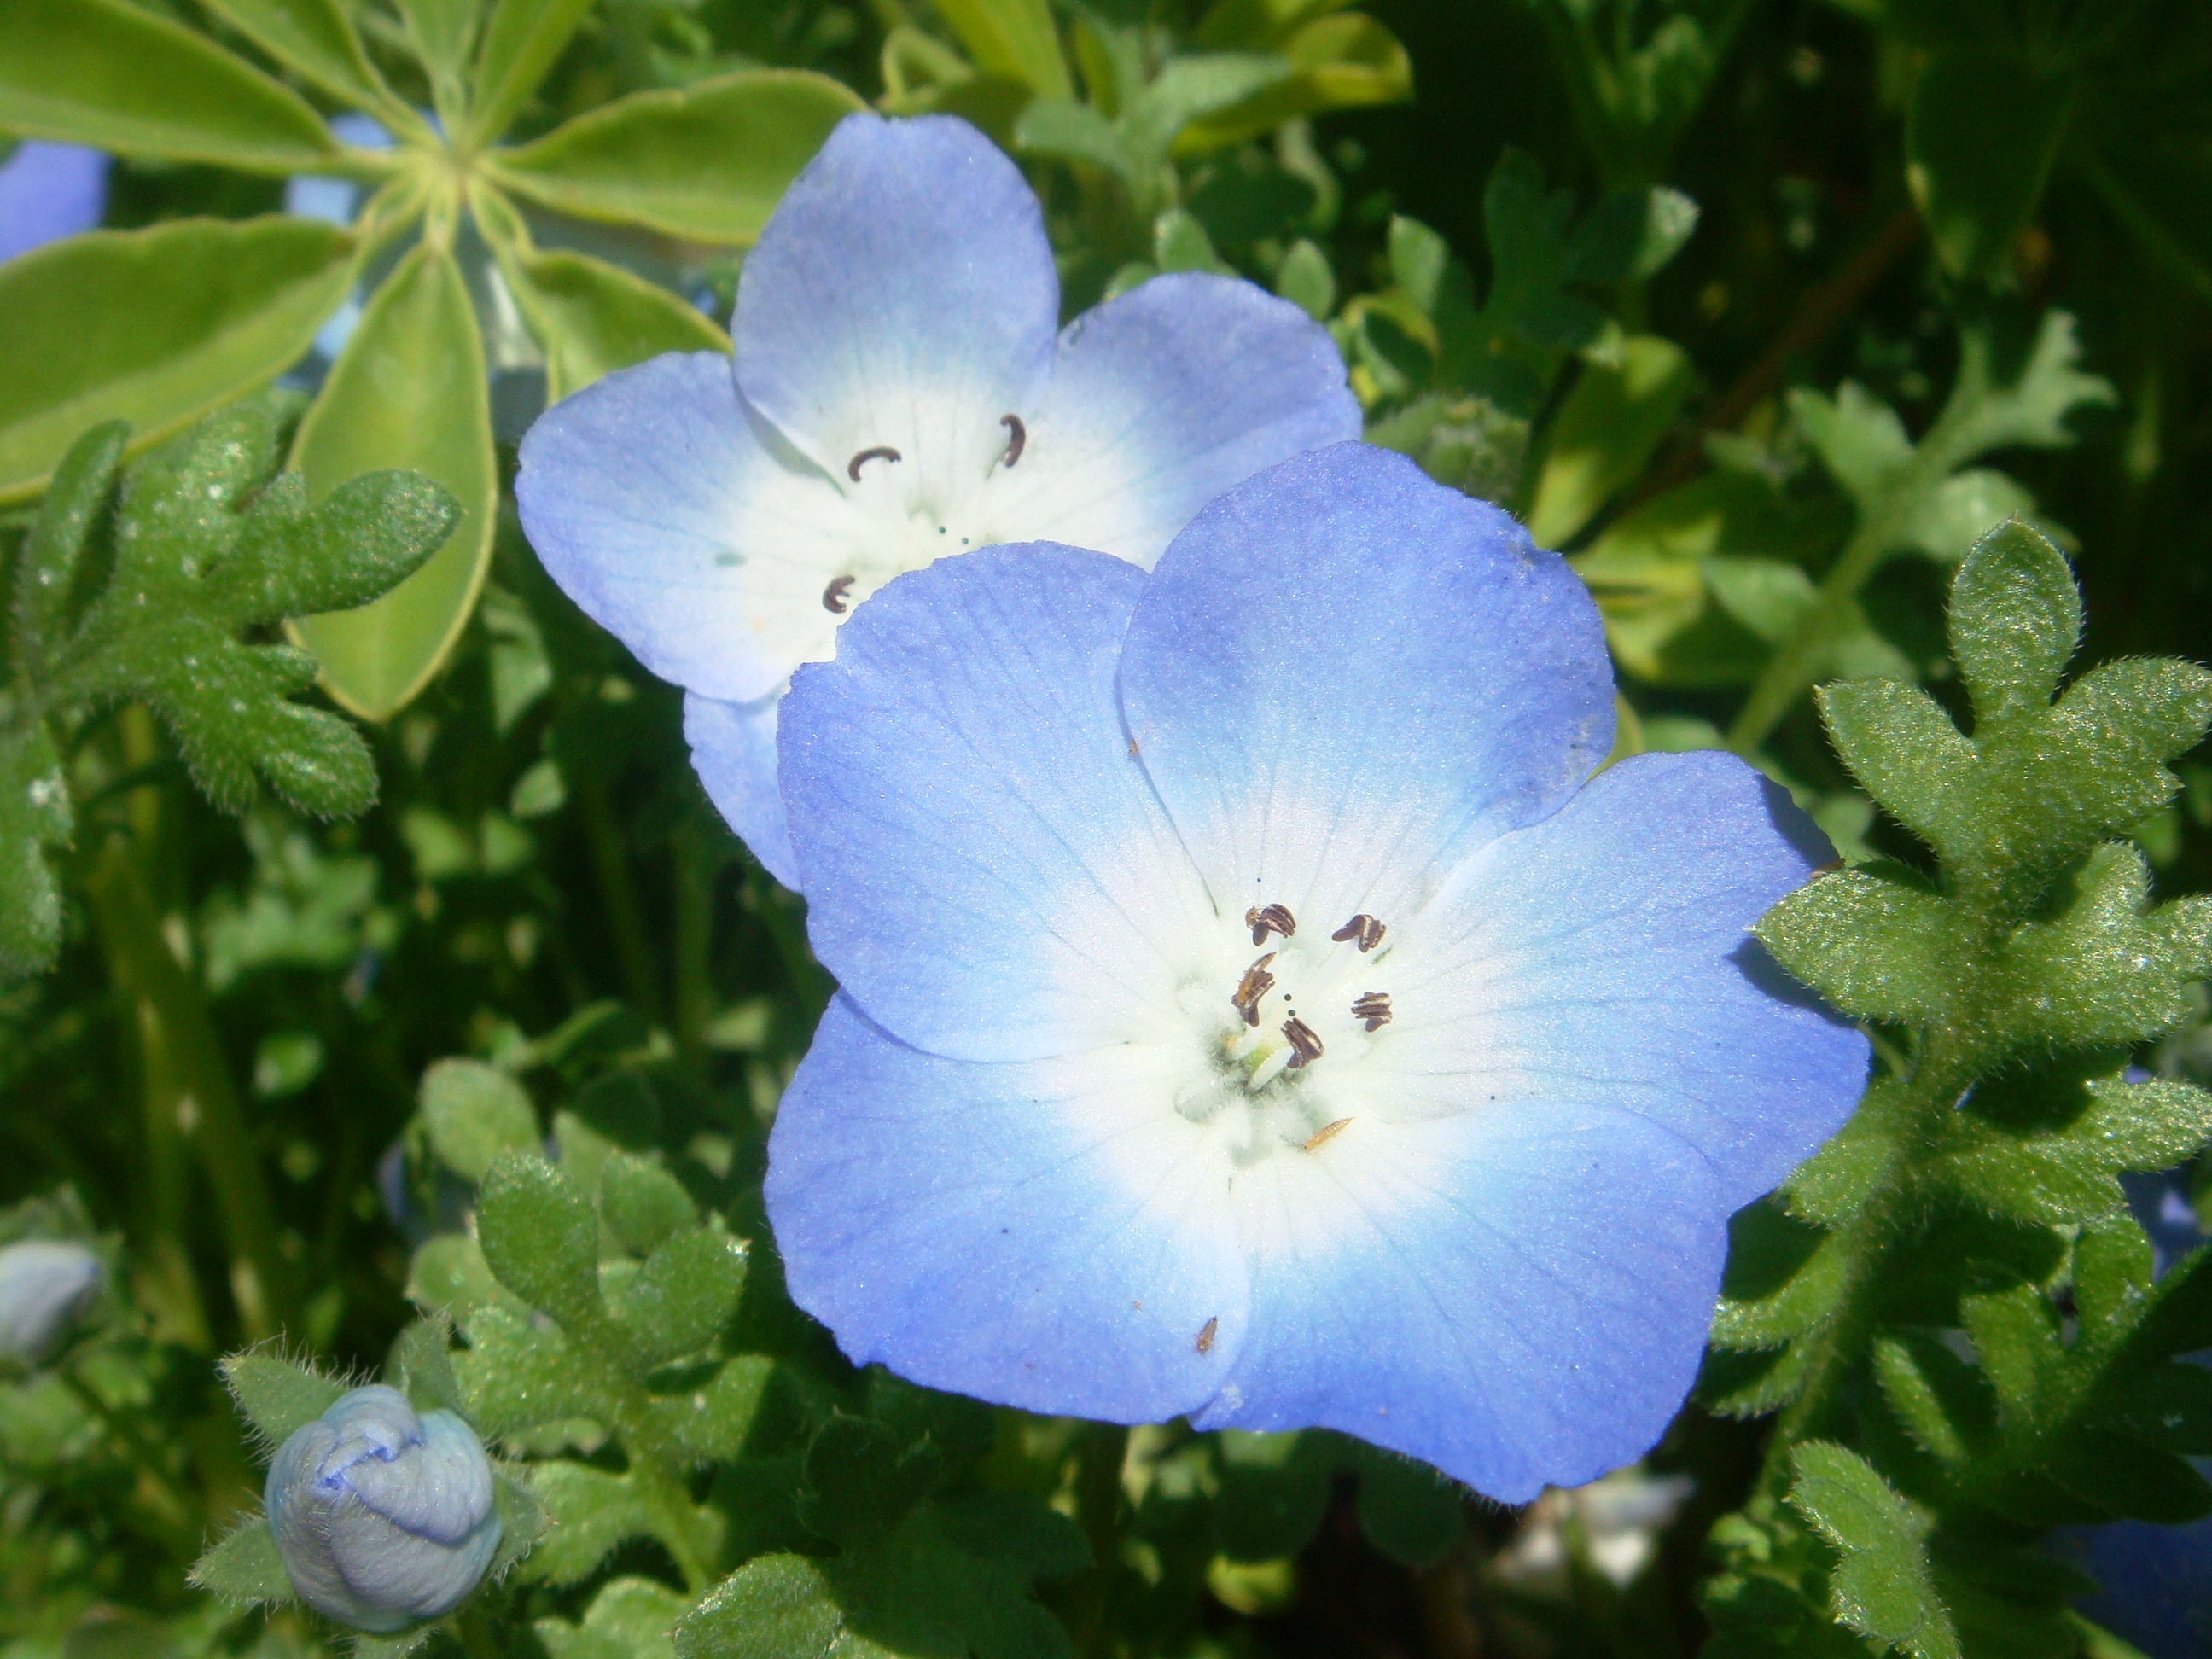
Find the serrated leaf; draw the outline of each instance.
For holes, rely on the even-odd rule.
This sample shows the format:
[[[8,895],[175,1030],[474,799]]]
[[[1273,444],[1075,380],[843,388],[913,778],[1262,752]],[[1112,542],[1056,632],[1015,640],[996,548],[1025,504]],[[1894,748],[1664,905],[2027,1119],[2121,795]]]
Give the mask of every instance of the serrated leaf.
[[[719,1510],[691,1504],[683,1492],[665,1480],[641,1480],[636,1470],[617,1474],[573,1462],[557,1460],[536,1466],[532,1486],[549,1518],[549,1529],[528,1559],[527,1577],[558,1585],[582,1582],[613,1549],[631,1537],[659,1538],[679,1562],[712,1561],[719,1549],[726,1522]]]
[[[552,1316],[573,1329],[589,1329],[603,1315],[598,1274],[599,1227],[596,1214],[582,1191],[567,1174],[532,1153],[508,1153],[495,1162],[483,1176],[478,1197],[477,1232],[484,1258],[501,1283],[530,1305]]]
[[[1899,537],[1899,545],[1914,550],[1947,565],[1959,560],[1984,536],[2008,518],[2033,513],[2036,501],[2027,490],[2009,475],[1990,468],[1972,468],[1953,474],[1934,488],[1915,507]]]
[[[370,720],[386,720],[411,700],[442,664],[467,620],[489,561],[497,489],[482,341],[464,279],[451,256],[425,242],[411,251],[377,290],[298,433],[292,459],[318,501],[360,473],[400,466],[422,472],[452,493],[462,516],[447,540],[404,582],[367,605],[294,620],[290,635],[319,663],[324,684],[339,704]]]
[[[1754,927],[1756,935],[1784,968],[1848,1012],[1863,1018],[1892,1021],[1927,1020],[1938,1015],[1948,1000],[1954,965],[1945,954],[1949,918],[1946,902],[1898,866],[1874,866],[1823,875],[1778,902]]]
[[[2199,895],[2154,908],[2149,905],[2149,872],[2139,848],[2108,842],[2094,852],[2063,895],[2063,908],[2051,920],[2026,922],[2015,933],[1990,979],[1990,992],[2007,1005],[2008,1033],[2014,1046],[2037,1042],[2077,1048],[2130,1042],[2179,1024],[2193,1009],[2187,987],[2212,970],[2212,898]]]
[[[1808,387],[1791,392],[1790,410],[1830,473],[1866,512],[1876,507],[1912,459],[1913,445],[1895,410],[1856,383],[1845,380],[1832,398]]]
[[[2108,1078],[2082,1086],[2080,1109],[2060,1124],[2038,1124],[2025,1133],[1971,1112],[1959,1114],[1948,1127],[1948,1145],[1932,1165],[1931,1173],[1993,1212],[2057,1226],[2085,1221],[2116,1212],[2125,1202],[2117,1173],[2170,1168],[2212,1139],[2212,1095],[2179,1081],[2132,1085]]]
[[[778,1375],[776,1363],[764,1355],[746,1354],[723,1360],[708,1382],[678,1393],[649,1395],[646,1411],[654,1433],[694,1462],[726,1462],[742,1453]]]
[[[185,27],[145,9],[111,0],[8,0],[3,23],[9,50],[0,56],[0,130],[131,154],[211,163],[281,175],[317,171],[339,150],[337,142],[311,106],[286,88]]]
[[[274,1538],[264,1518],[256,1516],[241,1522],[200,1557],[189,1571],[189,1583],[228,1603],[248,1605],[283,1602],[296,1599]]]
[[[501,185],[545,207],[584,218],[630,223],[712,244],[750,245],[786,188],[843,117],[863,106],[853,93],[824,76],[798,70],[757,70],[716,77],[681,90],[636,93],[601,106],[534,142],[486,157],[486,173]]]
[[[2063,555],[2044,536],[2015,520],[2001,526],[1978,542],[1960,566],[1951,586],[1948,622],[1952,654],[1972,698],[1978,726],[2002,719],[2017,711],[2046,707],[2078,642],[2082,620],[2079,592]]]
[[[1079,1530],[1025,1494],[981,1492],[920,1504],[888,1536],[824,1562],[785,1553],[759,1558],[738,1570],[676,1627],[678,1659],[771,1659],[775,1656],[808,1654],[831,1659],[1053,1659],[1073,1652],[1065,1629],[1030,1596],[1033,1579],[1061,1577],[1080,1568],[1087,1555]]]
[[[134,232],[100,232],[51,244],[0,265],[0,357],[10,368],[0,380],[0,501],[37,493],[70,447],[90,425],[117,419],[130,424],[137,448],[165,438],[217,404],[270,380],[299,358],[350,283],[356,244],[345,231],[314,221],[273,216],[244,221],[178,220]],[[130,329],[100,326],[96,319],[128,314]]]
[[[1795,1475],[1789,1502],[1840,1553],[1829,1586],[1830,1605],[1837,1619],[1865,1637],[1893,1644],[1917,1659],[1960,1659],[1961,1650],[1949,1613],[1936,1591],[1926,1548],[1930,1523],[1926,1516],[1894,1491],[1863,1457],[1834,1443],[1814,1441],[1799,1444],[1791,1454]]]
[[[279,1446],[294,1432],[317,1419],[348,1391],[345,1384],[270,1351],[251,1351],[225,1358],[218,1368],[239,1409],[270,1448]]]
[[[2065,422],[2076,409],[2110,406],[2118,398],[2109,380],[2079,370],[2081,351],[2073,316],[2054,308],[2043,315],[2024,351],[2008,353],[1994,325],[1978,325],[1961,330],[1961,365],[1953,399],[1960,416],[1950,441],[1961,459],[2008,447],[2062,447],[2075,441]]]
[[[508,1073],[472,1059],[450,1058],[433,1062],[422,1075],[419,1106],[432,1151],[445,1166],[468,1181],[479,1181],[497,1158],[506,1153],[536,1152],[542,1143],[536,1112],[526,1090]]]

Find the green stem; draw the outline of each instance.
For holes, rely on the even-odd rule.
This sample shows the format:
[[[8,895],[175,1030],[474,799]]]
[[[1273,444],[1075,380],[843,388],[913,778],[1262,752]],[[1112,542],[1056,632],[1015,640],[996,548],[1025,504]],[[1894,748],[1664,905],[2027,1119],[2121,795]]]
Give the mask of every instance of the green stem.
[[[289,1279],[279,1255],[275,1213],[224,1054],[198,984],[172,952],[126,840],[112,836],[94,858],[84,884],[114,979],[132,1002],[141,1040],[149,1127],[173,1126],[179,1139],[196,1146],[215,1193],[231,1259],[230,1282],[243,1336],[250,1344],[277,1333],[290,1310]]]
[[[662,1023],[661,999],[635,876],[602,780],[594,772],[577,778],[576,799],[614,940],[617,962],[629,1001],[641,1015],[655,1024]]]
[[[726,858],[726,842],[687,824],[674,838],[675,885],[673,1036],[680,1060],[696,1076],[704,1074],[706,1029],[714,1013],[714,991],[711,970],[712,921],[715,884]]]
[[[1086,1428],[1079,1450],[1074,1492],[1078,1522],[1089,1542],[1092,1558],[1089,1568],[1071,1587],[1066,1604],[1067,1620],[1078,1652],[1086,1659],[1109,1651],[1110,1625],[1108,1616],[1119,1563],[1117,1546],[1120,1515],[1125,1498],[1121,1476],[1127,1452],[1128,1430],[1117,1425],[1097,1424]]]

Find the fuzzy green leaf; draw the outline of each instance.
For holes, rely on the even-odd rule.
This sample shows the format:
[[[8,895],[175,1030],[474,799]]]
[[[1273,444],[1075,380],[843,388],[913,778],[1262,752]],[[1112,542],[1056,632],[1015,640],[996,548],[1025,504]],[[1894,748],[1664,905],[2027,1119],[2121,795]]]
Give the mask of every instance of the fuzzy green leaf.
[[[466,1404],[448,1346],[449,1326],[441,1317],[418,1320],[404,1330],[394,1346],[392,1369],[398,1384],[419,1412],[440,1408],[465,1417]]]
[[[1930,1168],[1931,1178],[1952,1182],[1960,1193],[1996,1213],[2052,1225],[2064,1225],[2111,1214],[2125,1201],[2117,1176],[2119,1171],[2160,1170],[2179,1163],[2212,1139],[2212,1095],[2179,1081],[2131,1085],[2111,1077],[2081,1086],[2071,1109],[2057,1123],[2044,1121],[2021,1129],[1969,1110],[1956,1114],[1947,1126],[1947,1147]]]
[[[627,1329],[627,1351],[635,1364],[647,1368],[705,1349],[733,1316],[745,1277],[746,1255],[743,1243],[712,1229],[698,1228],[674,1235],[655,1248],[614,1304],[613,1311]]]
[[[697,1208],[682,1183],[654,1161],[618,1152],[610,1154],[600,1173],[599,1200],[601,1216],[613,1238],[624,1249],[640,1254],[650,1252],[679,1231],[697,1225]]]
[[[576,1333],[590,1329],[603,1315],[598,1274],[599,1227],[597,1215],[580,1188],[566,1174],[532,1153],[508,1153],[496,1160],[482,1178],[477,1229],[485,1260],[503,1285],[530,1305],[550,1315]]]
[[[59,948],[62,928],[62,897],[46,853],[67,845],[73,830],[73,811],[61,759],[43,722],[0,736],[0,983],[47,969]]]
[[[603,1417],[611,1407],[587,1368],[580,1364],[560,1332],[537,1328],[525,1317],[502,1306],[478,1307],[467,1315],[465,1328],[470,1346],[451,1358],[469,1403],[471,1418],[486,1435],[508,1438],[550,1425]]]
[[[1936,53],[1923,70],[1909,105],[1906,132],[1907,177],[1943,264],[1954,276],[2001,277],[2014,244],[2033,213],[2064,137],[2075,89],[2067,78],[2041,74],[2026,55],[2008,45],[1955,47]]]
[[[1837,1620],[1865,1637],[1893,1644],[1917,1659],[1960,1659],[1961,1650],[1950,1616],[1936,1590],[1926,1549],[1930,1522],[1923,1513],[1896,1492],[1865,1460],[1838,1443],[1814,1441],[1795,1448],[1790,1502],[1840,1554],[1828,1587],[1831,1607]]]
[[[11,622],[11,651],[17,664],[33,679],[44,678],[47,641],[64,637],[74,628],[82,602],[86,559],[99,520],[109,509],[130,432],[125,423],[110,421],[87,432],[73,444],[58,465],[19,560]]]
[[[626,1576],[611,1580],[598,1590],[579,1625],[553,1617],[538,1619],[532,1627],[551,1659],[675,1659],[671,1630],[692,1605],[690,1599],[652,1580]]]
[[[509,1074],[477,1060],[452,1057],[434,1062],[422,1074],[419,1108],[433,1152],[444,1165],[466,1180],[478,1181],[503,1153],[534,1152],[542,1143],[536,1112],[526,1090]]]
[[[1779,1204],[1760,1200],[1731,1218],[1729,1259],[1711,1340],[1716,1346],[1735,1349],[1769,1349],[1820,1327],[1833,1313],[1844,1288],[1850,1261],[1834,1235],[1794,1218]]]
[[[346,1393],[346,1385],[270,1351],[252,1351],[228,1357],[218,1368],[240,1410],[270,1448],[280,1446],[292,1433],[315,1419]]]
[[[2021,709],[2040,709],[2048,704],[2078,641],[2082,622],[2080,596],[2064,557],[2049,540],[2016,519],[2001,526],[1980,540],[1962,562],[1952,584],[1948,616],[1952,653],[1972,698],[1978,722],[1983,726]]]
[[[275,1540],[264,1518],[256,1516],[241,1522],[198,1559],[190,1571],[189,1583],[227,1602],[243,1605],[277,1603],[296,1599]]]
[[[1943,951],[1948,915],[1945,902],[1908,871],[1887,864],[1827,874],[1790,894],[1762,917],[1753,930],[1782,965],[1849,1013],[1868,1018],[1893,1021],[1927,1020],[1941,1012],[1949,991],[1950,972]]]

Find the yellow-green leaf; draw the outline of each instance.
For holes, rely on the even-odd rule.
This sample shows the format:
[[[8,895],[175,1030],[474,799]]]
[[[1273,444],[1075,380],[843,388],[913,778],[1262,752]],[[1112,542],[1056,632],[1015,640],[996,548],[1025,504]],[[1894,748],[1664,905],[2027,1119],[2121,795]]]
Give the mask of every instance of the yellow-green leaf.
[[[854,94],[835,81],[810,71],[740,72],[699,82],[687,90],[639,93],[603,106],[529,144],[486,157],[485,170],[507,188],[544,206],[585,218],[638,224],[701,242],[743,245],[753,241],[787,185],[844,116],[865,106]]]
[[[349,287],[356,246],[347,232],[314,221],[275,216],[240,222],[187,218],[139,231],[97,233],[51,244],[0,266],[0,501],[36,494],[76,435],[92,425],[115,418],[127,422],[140,448],[170,434],[215,406],[275,377],[302,354]]]
[[[23,136],[78,143],[114,151],[217,163],[251,171],[289,174],[324,166],[340,148],[321,119],[297,94],[191,30],[136,6],[105,0],[0,0],[0,130]]]
[[[1231,108],[1194,123],[1182,133],[1176,146],[1177,155],[1200,155],[1268,131],[1287,120],[1332,110],[1395,103],[1413,96],[1412,63],[1403,46],[1382,22],[1361,12],[1337,12],[1316,17],[1295,29],[1277,50],[1290,60],[1294,73]]]
[[[479,139],[495,140],[507,129],[590,9],[591,0],[498,0],[487,26],[475,76],[473,127]]]
[[[1694,373],[1686,353],[1671,342],[1656,336],[1637,336],[1622,343],[1617,362],[1587,364],[1555,419],[1528,519],[1530,536],[1541,547],[1558,547],[1586,525],[1613,493],[1636,477],[1673,422],[1692,385]]]
[[[547,353],[548,399],[557,402],[607,374],[667,351],[731,350],[729,338],[717,325],[678,296],[617,268],[580,254],[557,251],[523,254],[508,270],[510,285]]]
[[[392,102],[381,78],[368,59],[360,37],[336,0],[206,0],[209,8],[264,49],[335,98],[360,107],[370,108]]]
[[[981,70],[1020,81],[1040,96],[1064,99],[1073,97],[1073,88],[1047,0],[936,0],[936,9]]]
[[[463,276],[449,253],[424,244],[413,250],[375,294],[298,434],[293,459],[316,501],[360,472],[392,467],[418,470],[447,488],[463,507],[460,522],[448,540],[419,570],[383,597],[358,609],[300,619],[290,625],[295,641],[318,659],[325,688],[340,705],[367,718],[384,720],[411,700],[444,660],[472,608],[489,556],[497,485],[482,342]]]

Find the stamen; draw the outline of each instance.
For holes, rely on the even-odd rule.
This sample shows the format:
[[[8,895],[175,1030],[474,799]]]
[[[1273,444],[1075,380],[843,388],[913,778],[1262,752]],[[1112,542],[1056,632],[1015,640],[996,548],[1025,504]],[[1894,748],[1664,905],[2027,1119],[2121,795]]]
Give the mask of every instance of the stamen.
[[[1000,423],[1010,430],[1010,437],[1002,459],[1005,465],[1010,469],[1018,463],[1024,450],[1026,441],[1025,425],[1019,416],[1010,413],[1002,416]]]
[[[1296,929],[1294,918],[1287,908],[1279,903],[1271,903],[1264,907],[1249,907],[1244,916],[1245,925],[1252,929],[1254,946],[1261,945],[1271,930],[1287,939],[1294,935]]]
[[[1195,1352],[1201,1356],[1209,1352],[1213,1344],[1218,1329],[1218,1316],[1209,1318],[1197,1336],[1194,1346]]]
[[[1380,941],[1387,931],[1386,925],[1364,913],[1355,915],[1331,935],[1332,941],[1340,942],[1357,939],[1358,950],[1363,954],[1371,951]]]
[[[1256,1027],[1259,1022],[1258,1001],[1275,982],[1274,976],[1266,969],[1277,953],[1272,951],[1261,957],[1247,969],[1240,980],[1231,998],[1232,1005],[1238,1009],[1248,1026]]]
[[[1346,1128],[1352,1120],[1346,1117],[1332,1121],[1316,1132],[1303,1144],[1302,1150],[1310,1153]]]
[[[899,463],[902,458],[898,449],[887,446],[878,446],[862,450],[854,455],[848,463],[848,471],[849,480],[859,483],[862,465],[872,459],[882,459],[890,463]]]
[[[1323,1045],[1316,1034],[1301,1019],[1294,1016],[1285,1023],[1280,1030],[1294,1052],[1293,1057],[1288,1063],[1286,1069],[1297,1070],[1324,1054]]]
[[[833,579],[826,586],[821,597],[824,609],[835,614],[844,614],[848,609],[846,595],[856,579],[853,574],[844,574]]]
[[[1390,995],[1385,993],[1369,992],[1362,995],[1352,1006],[1352,1017],[1365,1021],[1365,1029],[1371,1033],[1392,1019]]]

